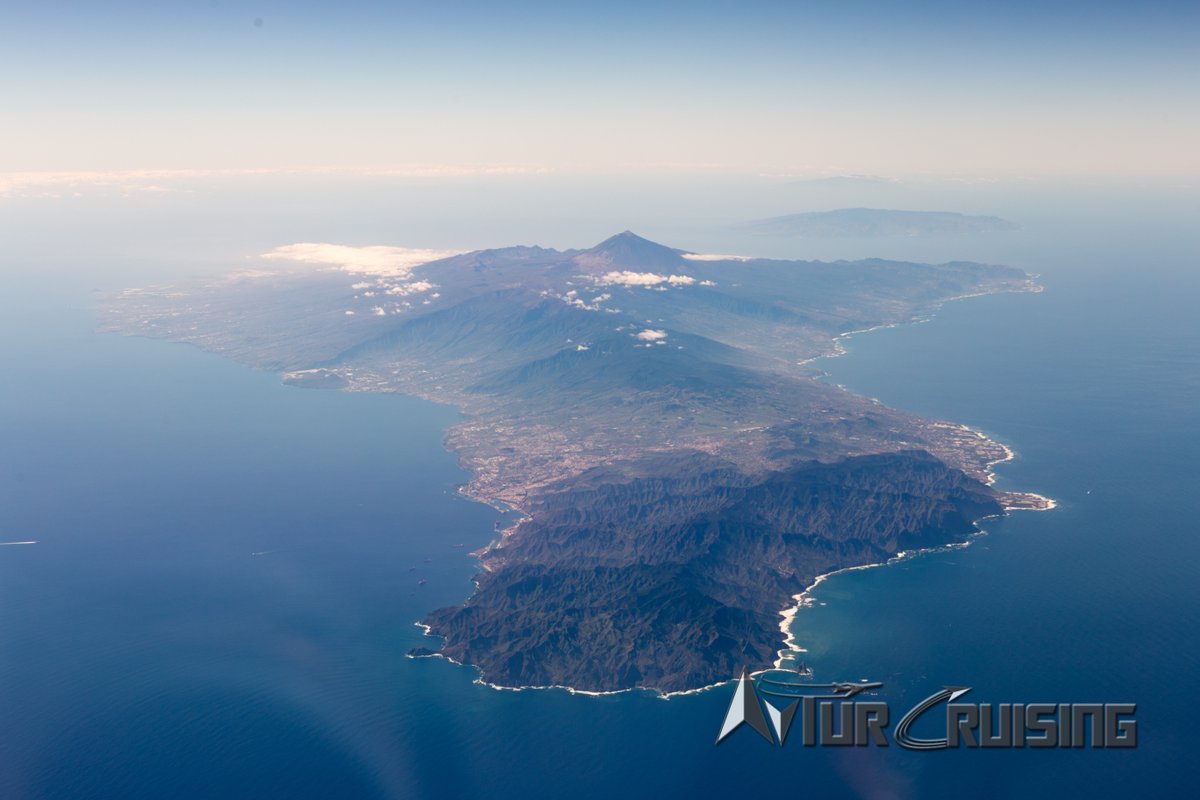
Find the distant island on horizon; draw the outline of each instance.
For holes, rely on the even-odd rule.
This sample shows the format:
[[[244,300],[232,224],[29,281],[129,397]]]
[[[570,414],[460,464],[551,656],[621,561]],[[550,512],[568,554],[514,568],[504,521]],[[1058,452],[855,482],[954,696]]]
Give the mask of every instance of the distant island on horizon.
[[[862,208],[846,208],[828,211],[799,213],[757,220],[741,224],[740,228],[752,233],[767,235],[802,237],[871,237],[971,234],[1017,230],[1019,225],[996,216],[974,216],[942,211],[917,211]]]
[[[421,623],[442,642],[421,651],[479,667],[482,681],[499,686],[563,686],[595,692],[642,688],[673,692],[713,685],[741,672],[797,662],[785,648],[780,616],[823,573],[885,561],[901,552],[964,541],[979,519],[1017,508],[1051,508],[1045,497],[995,490],[989,470],[1012,452],[965,426],[897,411],[823,381],[812,360],[839,353],[838,338],[852,332],[913,321],[952,299],[985,293],[1039,291],[1031,275],[1009,267],[963,262],[934,265],[882,260],[831,263],[699,254],[660,245],[626,230],[590,248],[564,251],[524,246],[451,254],[306,243],[278,248],[257,268],[175,286],[128,289],[107,298],[102,329],[193,344],[306,387],[409,394],[454,405],[464,414],[445,441],[472,476],[463,493],[521,516],[478,556],[483,569],[464,604],[431,611]]]

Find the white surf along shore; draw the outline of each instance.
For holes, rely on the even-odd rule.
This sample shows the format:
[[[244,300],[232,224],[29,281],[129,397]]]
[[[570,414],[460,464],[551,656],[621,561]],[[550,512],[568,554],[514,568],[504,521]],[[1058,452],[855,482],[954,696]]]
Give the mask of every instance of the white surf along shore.
[[[796,640],[791,626],[800,609],[816,604],[812,594],[824,581],[838,574],[886,566],[918,555],[968,547],[977,537],[987,532],[978,526],[982,519],[976,521],[976,531],[964,541],[930,548],[899,552],[882,562],[842,568],[818,575],[806,589],[792,597],[793,603],[781,610],[780,630],[784,638],[784,648],[778,651],[774,668],[783,669],[785,663],[808,651]],[[848,353],[841,341],[857,335],[907,324],[918,324],[930,321],[936,311],[946,303],[991,294],[984,292],[954,297],[937,304],[930,313],[916,317],[906,322],[893,323],[842,333],[833,340],[834,351],[830,354],[807,359],[798,363],[807,364],[823,359],[840,357]],[[1000,447],[1004,456],[986,463],[986,486],[994,486],[997,479],[994,467],[1015,460],[1017,454],[1009,445],[989,437],[980,431],[962,423],[947,423]],[[1026,510],[1035,511],[1048,511],[1058,507],[1055,500],[1036,493],[1015,493],[1041,505],[1003,506],[1006,512]],[[1037,276],[1033,275],[1025,291],[1040,292],[1044,289],[1034,282]]]

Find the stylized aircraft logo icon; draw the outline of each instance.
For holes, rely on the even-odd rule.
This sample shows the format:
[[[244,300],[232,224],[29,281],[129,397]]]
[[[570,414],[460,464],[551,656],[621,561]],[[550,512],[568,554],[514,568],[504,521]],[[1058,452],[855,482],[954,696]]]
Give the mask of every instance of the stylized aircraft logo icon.
[[[847,698],[852,697],[866,690],[881,688],[883,682],[865,682],[859,683],[839,682],[831,685],[835,693]]]

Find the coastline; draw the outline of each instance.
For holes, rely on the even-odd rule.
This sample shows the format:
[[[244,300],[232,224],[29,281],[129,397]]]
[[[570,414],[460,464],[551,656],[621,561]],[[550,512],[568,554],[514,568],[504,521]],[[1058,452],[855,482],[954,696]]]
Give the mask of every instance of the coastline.
[[[804,366],[823,359],[841,357],[847,353],[840,341],[861,334],[904,326],[924,323],[934,319],[935,313],[949,303],[973,298],[1004,294],[1029,293],[1041,293],[1045,288],[1035,282],[1039,275],[1027,272],[1029,276],[1023,288],[1010,288],[964,294],[951,297],[938,301],[928,308],[926,312],[916,314],[906,320],[897,321],[844,332],[835,335],[831,341],[832,349],[830,353],[810,357],[797,362],[797,366]]]
[[[1057,501],[1049,497],[1031,492],[1000,491],[1000,499],[1005,512],[1014,511],[1048,511],[1057,508]],[[985,467],[986,480],[984,482],[986,486],[993,487],[998,479],[994,467],[1017,459],[1017,453],[1011,446],[990,437],[982,431],[960,423],[944,423],[976,436],[981,440],[1000,448],[1003,453],[1002,457],[986,462]],[[1027,504],[1015,505],[1011,502],[1021,498],[1027,499]]]
[[[974,540],[987,532],[978,525],[990,516],[973,521],[976,529],[965,541],[928,548],[900,552],[882,562],[841,568],[817,576],[805,590],[793,596],[794,603],[780,611],[780,629],[784,636],[784,648],[778,651],[775,668],[780,669],[787,658],[807,652],[797,641],[791,626],[800,609],[812,606],[815,601],[811,594],[825,581],[838,574],[887,566],[923,554],[968,547]],[[998,292],[983,292],[957,296],[937,303],[928,314],[916,316],[906,323],[892,323],[844,333],[834,338],[834,353],[805,360],[799,364],[806,364],[825,358],[838,358],[848,353],[840,341],[862,333],[897,327],[904,324],[919,324],[931,320],[935,312],[948,302],[1001,293],[1041,293],[1045,288],[1034,282],[1038,276],[1031,275],[1024,289]],[[1058,502],[1052,498],[1030,492],[1004,492],[1001,499],[1005,514],[1015,511],[1048,511],[1057,508]],[[996,466],[1016,460],[1017,454],[1012,447],[988,436],[981,431],[962,423],[942,422],[1000,448],[1003,456],[985,463],[986,485],[992,488],[997,481]],[[1019,497],[1029,499],[1028,505],[1013,505],[1012,500]],[[822,371],[823,376],[829,377],[829,373]]]
[[[843,567],[816,576],[804,590],[792,596],[792,604],[785,607],[779,612],[781,619],[779,626],[783,639],[772,669],[786,669],[784,662],[808,651],[796,639],[791,626],[800,609],[811,607],[816,601],[813,594],[825,581],[839,574],[889,566],[898,562],[927,554],[965,548],[988,532],[978,524],[995,516],[986,516],[973,521],[976,530],[968,535],[965,541],[912,550],[902,550],[884,561]],[[639,692],[648,692],[661,699],[697,694],[721,687],[737,679],[734,675],[729,680],[691,689],[665,692],[655,687],[630,687],[625,689],[598,691],[562,685],[507,686],[485,680],[478,666],[463,663],[441,653],[433,652],[428,654],[405,656],[409,658],[439,658],[461,667],[470,667],[478,672],[473,683],[499,691],[561,690],[573,695],[592,696],[605,696]],[[955,424],[960,428],[997,445],[1003,450],[1004,456],[988,463],[988,486],[996,481],[995,472],[990,468],[1016,459],[1016,452],[1009,446],[991,439],[981,432],[962,424]],[[1021,506],[1003,505],[1005,514],[1015,510],[1047,511],[1057,507],[1057,502],[1051,498],[1032,493],[1008,493],[1037,499],[1045,503],[1040,506]],[[428,625],[416,621],[424,636],[435,637]],[[471,555],[478,558],[478,554],[496,545],[501,540],[496,540]],[[500,534],[501,538],[523,521],[519,520]],[[760,670],[751,674],[757,675],[771,670]]]
[[[811,595],[820,585],[830,578],[840,574],[889,566],[904,560],[931,553],[941,552],[968,547],[977,538],[986,534],[985,530],[978,528],[977,523],[990,517],[986,517],[976,521],[977,528],[965,541],[948,543],[934,547],[900,551],[883,562],[865,564],[843,567],[817,576],[807,588],[792,597],[794,603],[780,611],[781,621],[779,627],[784,636],[784,648],[777,651],[777,658],[774,664],[774,669],[787,669],[782,663],[788,658],[808,651],[796,641],[791,625],[800,610],[814,605],[816,601]]]
[[[490,682],[484,679],[478,666],[461,662],[440,652],[432,652],[421,654],[406,654],[404,658],[415,659],[436,659],[445,661],[457,666],[475,670],[477,674],[472,683],[498,691],[506,691],[510,692],[560,690],[572,695],[592,696],[596,697],[629,694],[637,692],[649,693],[658,698],[666,700],[676,697],[696,694],[721,687],[736,679],[736,676],[724,681],[697,688],[666,692],[656,687],[634,687],[612,690],[588,690],[559,684],[549,685],[510,686]],[[424,636],[442,638],[431,632],[431,627],[421,622],[415,622],[414,626],[422,629]]]
[[[956,296],[937,302],[925,313],[915,315],[908,320],[883,324],[845,332],[835,336],[832,341],[832,352],[799,361],[797,366],[805,366],[824,359],[838,358],[848,354],[841,341],[857,335],[909,325],[921,324],[931,321],[938,310],[951,302],[999,294],[1042,293],[1045,288],[1036,282],[1039,274],[1027,273],[1029,277],[1022,288],[970,293]],[[966,424],[939,420],[929,420],[931,424],[952,428],[973,435],[983,442],[1000,448],[1004,455],[984,463],[984,484],[992,488],[998,479],[994,467],[1015,460],[1018,454],[1012,447]],[[1005,511],[1047,511],[1057,508],[1057,501],[1052,498],[1032,492],[1015,492],[1001,492],[1001,501]],[[820,379],[832,377],[826,370],[818,370]],[[1011,501],[1026,498],[1026,504],[1014,505]],[[856,394],[860,394],[841,384],[833,385]],[[870,398],[879,403],[883,404],[878,398]]]
[[[796,641],[791,625],[800,610],[811,606],[816,602],[812,595],[825,581],[839,574],[888,566],[901,561],[927,554],[965,548],[987,532],[977,524],[992,517],[984,517],[975,521],[976,529],[965,541],[948,543],[934,547],[901,551],[884,561],[843,567],[816,576],[804,590],[792,597],[793,603],[780,611],[781,620],[779,627],[783,637],[783,647],[777,651],[777,656],[771,668],[752,672],[754,676],[774,670],[789,669],[782,664],[788,659],[808,651]],[[738,680],[737,676],[712,684],[685,690],[667,691],[654,687],[632,687],[614,690],[589,690],[560,684],[511,686],[491,682],[484,679],[481,669],[476,665],[463,663],[440,652],[417,654],[408,653],[404,657],[412,659],[441,659],[456,666],[473,669],[477,673],[472,683],[494,690],[515,692],[528,691],[560,690],[572,695],[599,697],[644,692],[664,700],[708,692]],[[426,637],[443,638],[431,632],[431,626],[418,621],[414,623]]]
[[[589,690],[563,685],[507,686],[490,682],[484,679],[478,666],[464,663],[442,653],[432,652],[424,654],[406,654],[404,658],[415,659],[440,659],[456,666],[474,669],[478,673],[472,683],[498,691],[506,691],[510,692],[560,690],[572,695],[577,695],[597,697],[630,694],[638,692],[648,693],[659,699],[667,700],[677,697],[697,694],[715,689],[737,680],[736,675],[727,680],[697,688],[665,692],[656,687],[634,687],[612,690]],[[439,635],[431,633],[430,626],[417,621],[414,626],[421,628],[424,636],[435,637]]]
[[[774,667],[778,669],[788,669],[782,665],[786,659],[808,651],[797,642],[791,625],[800,610],[814,605],[816,601],[812,595],[825,581],[839,574],[888,566],[927,554],[967,548],[977,539],[989,533],[978,524],[999,515],[980,517],[972,523],[976,528],[963,542],[953,542],[933,547],[901,551],[881,562],[843,567],[817,576],[807,588],[792,597],[793,603],[780,611],[781,621],[779,627],[784,636],[784,648],[778,651]],[[1012,510],[1027,510],[1042,511],[1055,509],[1058,505],[1053,499],[1030,493],[1023,493],[1045,500],[1048,505],[1042,508],[1022,507],[1004,507],[1005,514]],[[1007,462],[1009,458],[994,463]]]

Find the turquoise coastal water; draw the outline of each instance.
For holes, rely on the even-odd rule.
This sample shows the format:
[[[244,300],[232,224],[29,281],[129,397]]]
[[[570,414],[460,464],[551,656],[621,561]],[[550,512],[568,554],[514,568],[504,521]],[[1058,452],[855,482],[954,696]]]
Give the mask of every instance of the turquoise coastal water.
[[[845,357],[825,362],[833,380],[902,408],[973,425],[1015,448],[1020,458],[999,468],[1000,485],[1054,496],[1060,509],[990,521],[974,544],[824,581],[793,625],[819,680],[883,680],[880,696],[902,710],[944,684],[970,685],[978,701],[1137,701],[1143,744],[1135,751],[957,751],[773,748],[748,733],[713,747],[730,688],[664,701],[644,693],[585,698],[560,691],[499,692],[473,683],[474,671],[439,660],[403,658],[423,638],[413,622],[428,610],[466,597],[475,565],[465,553],[489,540],[497,513],[455,494],[465,476],[440,444],[454,411],[408,398],[300,390],[192,348],[93,334],[92,297],[69,281],[31,271],[6,278],[0,300],[0,541],[38,541],[0,549],[0,798],[323,798],[708,796],[784,792],[850,797],[1059,796],[1064,792],[1178,794],[1190,785],[1185,681],[1200,668],[1200,543],[1193,463],[1200,446],[1200,331],[1193,318],[1199,288],[1186,253],[1146,263],[1132,246],[1077,265],[1055,253],[1008,260],[1043,272],[1044,294],[983,297],[948,305],[932,322],[855,336]]]

